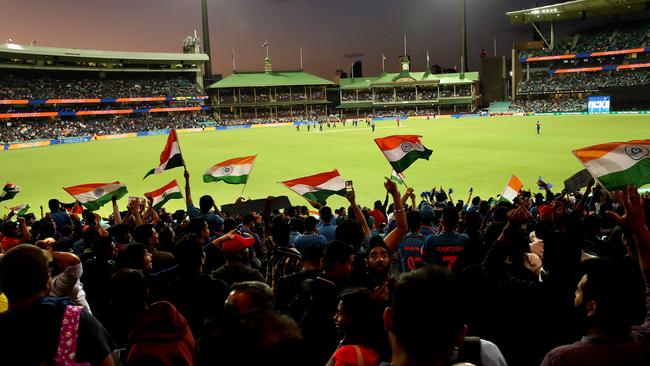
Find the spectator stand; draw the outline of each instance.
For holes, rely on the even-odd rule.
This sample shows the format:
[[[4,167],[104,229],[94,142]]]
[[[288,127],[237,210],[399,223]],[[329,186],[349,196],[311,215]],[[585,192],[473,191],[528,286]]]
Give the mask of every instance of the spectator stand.
[[[430,114],[439,114],[450,107],[453,113],[471,111],[475,110],[478,91],[478,72],[474,72],[446,74],[433,74],[429,71],[421,72],[411,72],[409,58],[401,58],[401,73],[384,73],[378,76],[355,78],[344,78],[340,80],[340,97],[341,103],[337,108],[349,117],[389,117]]]
[[[307,116],[327,116],[331,111],[327,97],[327,88],[333,86],[332,82],[301,70],[283,71],[273,71],[271,60],[269,56],[265,60],[265,71],[234,72],[229,76],[207,87],[211,105],[219,117],[220,123],[225,125],[288,122],[303,119]]]

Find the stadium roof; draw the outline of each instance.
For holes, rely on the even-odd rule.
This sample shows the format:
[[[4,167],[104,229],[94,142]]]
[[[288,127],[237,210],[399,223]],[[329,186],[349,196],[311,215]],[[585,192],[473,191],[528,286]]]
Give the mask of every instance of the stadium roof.
[[[317,85],[335,85],[332,81],[308,73],[303,71],[287,71],[267,72],[262,71],[258,72],[235,72],[229,76],[217,82],[210,85],[206,89],[240,88],[251,87],[265,87]]]
[[[574,0],[556,4],[510,12],[506,13],[512,24],[527,24],[537,22],[545,22],[561,20],[580,19],[602,16],[607,16],[633,12],[642,11],[646,9],[647,0]]]
[[[122,51],[88,50],[82,49],[45,47],[8,43],[0,44],[0,58],[27,59],[50,59],[55,58],[59,60],[96,61],[104,62],[113,61],[120,61],[120,63],[203,63],[209,60],[208,55],[204,54],[180,53],[135,52]]]
[[[414,81],[409,82],[396,81],[404,74],[400,73],[386,73],[380,76],[375,77],[355,78],[354,79],[346,78],[340,80],[340,88],[343,90],[368,89],[375,86],[397,86],[401,84],[425,84],[430,83],[435,84],[450,85],[457,84],[455,85],[470,84],[479,80],[479,72],[466,72],[464,80],[460,78],[460,73],[438,74],[432,74],[428,72],[410,72],[409,75]]]

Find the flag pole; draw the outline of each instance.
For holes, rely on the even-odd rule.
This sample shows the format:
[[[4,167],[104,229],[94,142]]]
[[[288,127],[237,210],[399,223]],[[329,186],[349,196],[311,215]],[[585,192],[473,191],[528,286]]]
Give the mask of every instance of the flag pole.
[[[241,192],[240,197],[243,197],[244,192],[247,186],[249,179],[252,175],[252,171],[254,167],[254,165],[256,161],[256,158],[251,166],[251,170],[249,172],[248,177]],[[257,157],[257,155],[254,156]]]

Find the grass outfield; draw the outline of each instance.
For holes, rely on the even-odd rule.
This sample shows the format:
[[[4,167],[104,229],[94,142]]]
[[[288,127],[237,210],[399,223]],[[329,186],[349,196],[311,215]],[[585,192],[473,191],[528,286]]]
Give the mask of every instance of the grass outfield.
[[[597,116],[502,117],[403,121],[399,129],[394,121],[378,122],[374,135],[364,124],[356,128],[349,125],[319,132],[296,131],[294,127],[281,127],[181,134],[179,140],[191,177],[194,201],[204,194],[212,194],[219,205],[233,202],[244,186],[202,182],[202,173],[214,163],[233,157],[259,154],[244,196],[259,199],[267,195],[288,195],[295,205],[306,202],[275,182],[338,168],[344,179],[353,179],[359,202],[366,205],[384,197],[382,178],[392,170],[372,139],[395,134],[421,134],[424,145],[434,151],[430,161],[419,160],[406,171],[406,182],[419,193],[434,186],[454,187],[454,199],[466,199],[470,185],[482,198],[500,193],[511,173],[517,175],[527,187],[534,187],[539,175],[559,188],[563,186],[563,180],[582,168],[571,153],[572,149],[605,142],[647,138],[650,134],[650,117],[638,115],[614,116]],[[67,202],[73,201],[61,187],[81,184],[119,180],[127,185],[130,195],[139,195],[158,188],[174,179],[183,184],[183,171],[179,168],[142,180],[145,173],[156,165],[167,136],[155,136],[64,145],[0,152],[0,181],[18,184],[23,190],[15,199],[1,203],[6,207],[28,202],[34,212],[50,198],[55,197]],[[329,204],[336,207],[346,204],[343,197],[331,197]],[[183,201],[177,200],[168,202],[167,209],[183,208]],[[541,136],[535,134],[535,123],[538,119],[542,122]],[[111,207],[105,206],[100,213],[107,214]],[[125,197],[120,203],[126,205]]]

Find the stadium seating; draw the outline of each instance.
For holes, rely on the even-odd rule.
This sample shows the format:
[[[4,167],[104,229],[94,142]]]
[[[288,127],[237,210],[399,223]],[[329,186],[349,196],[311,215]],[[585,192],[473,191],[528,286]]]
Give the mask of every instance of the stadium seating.
[[[650,85],[650,72],[646,71],[618,71],[608,72],[589,72],[549,75],[547,74],[533,77],[529,80],[523,80],[518,84],[517,93],[535,93],[566,92],[588,90],[598,90],[599,88],[614,87],[628,87],[646,85]]]
[[[498,101],[490,103],[488,111],[490,112],[488,113],[504,113],[509,111],[512,103],[508,101]]]

